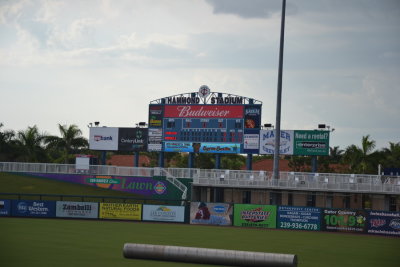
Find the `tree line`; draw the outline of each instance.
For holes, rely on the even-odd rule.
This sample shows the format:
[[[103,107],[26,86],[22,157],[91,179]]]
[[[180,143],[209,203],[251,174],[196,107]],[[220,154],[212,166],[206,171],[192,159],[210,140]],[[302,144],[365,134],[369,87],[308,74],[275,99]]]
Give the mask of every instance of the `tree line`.
[[[59,136],[51,135],[44,132],[40,132],[36,125],[27,127],[27,129],[18,131],[8,130],[4,129],[3,123],[0,123],[0,161],[5,162],[30,162],[53,163],[75,163],[75,154],[90,154],[100,156],[99,151],[90,151],[87,138],[82,136],[82,131],[75,125],[64,125],[58,124]],[[383,168],[400,168],[400,142],[389,142],[389,146],[378,150],[375,149],[376,142],[368,135],[362,137],[360,145],[350,145],[344,149],[340,149],[339,146],[331,147],[329,156],[318,156],[318,172],[332,172],[366,174],[377,174],[379,164]],[[311,156],[283,156],[288,160],[291,171],[301,171],[306,172],[311,171]],[[224,155],[221,160],[221,169],[241,169],[246,163],[246,157],[242,155]],[[187,154],[181,153],[165,153],[166,167],[177,167],[186,168],[188,165],[188,158]],[[200,153],[195,155],[194,161],[197,168],[210,169],[214,168],[215,164],[215,154]],[[150,167],[157,166],[158,160],[158,153],[154,152],[141,152],[141,155],[146,156],[150,158]],[[253,156],[253,162],[265,159],[272,159],[272,156]],[[109,152],[108,156],[114,153]]]

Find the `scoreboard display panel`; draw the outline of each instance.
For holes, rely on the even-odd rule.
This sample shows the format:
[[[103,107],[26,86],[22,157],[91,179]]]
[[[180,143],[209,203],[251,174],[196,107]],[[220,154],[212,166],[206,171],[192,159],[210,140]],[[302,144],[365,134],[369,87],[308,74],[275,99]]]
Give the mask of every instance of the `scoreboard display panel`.
[[[191,93],[189,98],[179,97],[180,98],[170,97],[165,99],[154,104],[150,104],[149,111],[149,128],[155,128],[149,130],[149,137],[152,143],[148,146],[154,151],[177,152],[216,153],[247,153],[245,144],[246,132],[256,136],[260,129],[261,119],[261,104],[245,103],[242,96],[238,99],[229,98],[229,103],[219,94],[220,97],[215,99],[209,97],[209,101],[202,99],[197,93]],[[159,133],[157,139],[155,133],[153,138],[151,133],[157,131]]]

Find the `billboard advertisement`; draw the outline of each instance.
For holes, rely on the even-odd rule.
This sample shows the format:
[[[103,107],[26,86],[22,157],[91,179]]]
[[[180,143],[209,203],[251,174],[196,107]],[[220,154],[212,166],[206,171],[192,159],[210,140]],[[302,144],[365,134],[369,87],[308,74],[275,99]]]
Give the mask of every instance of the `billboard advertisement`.
[[[148,131],[148,145],[147,147],[148,151],[161,151],[162,149],[162,140],[163,130],[160,128],[149,128]]]
[[[275,148],[275,130],[260,130],[260,154],[274,154]],[[278,152],[282,155],[293,155],[293,140],[294,131],[290,130],[281,130],[280,139],[280,152]]]
[[[97,219],[98,217],[98,203],[90,202],[77,202],[61,201],[57,201],[56,204],[56,217],[61,217],[80,218],[84,218]]]
[[[241,153],[241,144],[237,143],[231,143],[227,144],[221,143],[201,143],[199,147],[199,152],[202,153],[217,153],[234,154]]]
[[[99,150],[114,151],[118,150],[118,128],[112,127],[90,127],[89,138],[89,149],[94,150]]]
[[[232,225],[232,204],[222,203],[216,203],[196,202],[192,202],[190,206],[190,224],[196,224],[219,225],[224,225],[222,226]]]
[[[147,141],[148,129],[146,128],[117,128],[119,129],[118,134],[118,151],[147,151]]]
[[[0,198],[0,216],[10,216],[11,214],[11,201],[9,200],[1,200]]]
[[[367,219],[368,213],[364,210],[359,210],[337,209],[322,209],[321,214],[321,230],[324,231],[342,232],[361,233],[365,233],[367,230]]]
[[[115,203],[100,203],[99,218],[105,219],[109,219],[132,220],[141,220],[141,215],[142,205],[140,204]]]
[[[33,217],[55,217],[55,206],[56,206],[54,201],[42,201],[20,200],[13,200],[12,203],[12,216]]]
[[[148,121],[149,128],[160,128],[162,127],[163,111],[163,105],[150,105],[149,108],[149,123]]]
[[[194,144],[190,142],[164,142],[164,151],[167,152],[194,152],[194,148],[195,148]]]
[[[241,204],[234,204],[234,226],[248,227],[269,228],[276,228],[276,224],[277,206],[273,205],[263,205]]]
[[[164,117],[169,118],[243,118],[243,113],[244,105],[166,105],[164,112]]]
[[[143,205],[143,220],[148,221],[174,222],[179,222],[183,223],[185,219],[185,207],[183,206],[169,206],[161,205],[163,206],[157,205]]]
[[[261,125],[261,106],[259,105],[247,105],[245,106],[244,117],[244,128],[247,129],[260,129]]]
[[[283,206],[279,206],[277,214],[278,223],[277,228],[285,229],[306,230],[319,231],[320,229],[321,209],[313,207],[301,207]]]
[[[296,130],[294,133],[294,155],[329,155],[329,131],[306,131]]]
[[[393,236],[400,236],[400,212],[377,211],[368,211],[368,226],[367,233],[370,234],[386,235]]]

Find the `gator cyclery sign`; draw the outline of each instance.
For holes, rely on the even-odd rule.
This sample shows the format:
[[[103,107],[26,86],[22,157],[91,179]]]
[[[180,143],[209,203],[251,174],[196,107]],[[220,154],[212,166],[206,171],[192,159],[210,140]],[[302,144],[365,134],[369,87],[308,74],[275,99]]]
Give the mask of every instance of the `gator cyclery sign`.
[[[29,173],[30,176],[52,179],[60,181],[75,183],[107,189],[128,192],[139,196],[142,198],[177,200],[182,198],[182,192],[169,182],[162,176],[146,177],[124,176],[98,175],[89,175],[67,174],[55,174]]]

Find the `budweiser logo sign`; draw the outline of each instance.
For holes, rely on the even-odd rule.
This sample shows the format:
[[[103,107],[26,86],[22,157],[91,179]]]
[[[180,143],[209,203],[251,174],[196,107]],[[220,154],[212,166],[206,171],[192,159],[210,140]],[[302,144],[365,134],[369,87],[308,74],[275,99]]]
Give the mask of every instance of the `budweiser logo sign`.
[[[216,106],[198,105],[173,105],[165,107],[165,117],[182,118],[243,118],[243,106],[238,105],[236,106],[224,106],[220,105]]]

